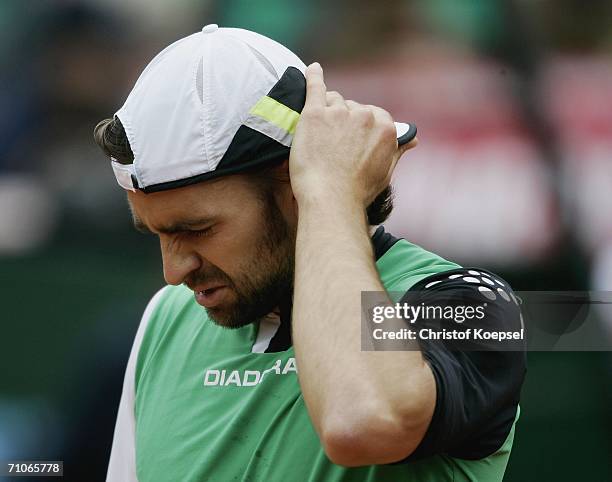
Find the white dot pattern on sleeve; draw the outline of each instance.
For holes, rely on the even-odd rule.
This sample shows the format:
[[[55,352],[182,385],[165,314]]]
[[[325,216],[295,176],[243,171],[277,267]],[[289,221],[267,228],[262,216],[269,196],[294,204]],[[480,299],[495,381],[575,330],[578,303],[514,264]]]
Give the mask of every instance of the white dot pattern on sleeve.
[[[455,273],[444,279],[435,280],[430,282],[425,285],[425,289],[429,289],[435,286],[444,285],[450,281],[460,279],[474,286],[481,295],[490,300],[496,300],[498,296],[507,302],[513,302],[518,306],[519,302],[507,285],[490,274],[482,271],[478,271],[474,269],[467,269],[460,273]]]

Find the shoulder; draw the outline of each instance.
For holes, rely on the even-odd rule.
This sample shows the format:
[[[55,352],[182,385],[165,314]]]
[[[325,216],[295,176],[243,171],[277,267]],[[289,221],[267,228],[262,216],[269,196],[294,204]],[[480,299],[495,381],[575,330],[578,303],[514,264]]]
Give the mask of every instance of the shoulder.
[[[189,289],[182,285],[177,286],[167,285],[156,292],[155,294],[151,299],[147,308],[151,307],[151,309],[168,309],[177,308],[189,303],[189,302],[193,301],[193,294]]]
[[[522,323],[519,301],[509,284],[500,276],[486,269],[462,266],[439,255],[401,238],[397,238],[386,232],[382,226],[377,229],[372,238],[377,269],[385,289],[393,300],[433,302],[454,304],[463,303],[468,306],[482,305],[486,302],[488,315],[485,321],[493,322],[499,325],[507,325],[508,329],[514,329]]]
[[[516,329],[522,327],[522,318],[519,299],[515,294],[511,286],[500,276],[486,269],[471,267],[460,267],[453,269],[436,273],[423,278],[413,285],[405,292],[405,297],[416,298],[426,302],[446,303],[456,305],[460,303],[466,306],[486,306],[487,315],[481,322],[493,321],[507,329]]]
[[[461,268],[459,264],[446,259],[417,245],[400,238],[393,238],[390,243],[388,240],[384,251],[381,251],[375,240],[374,246],[377,259],[376,264],[381,280],[387,291],[405,291],[420,281],[435,274]]]
[[[137,357],[135,370],[136,374],[136,389],[144,367],[160,342],[183,313],[192,309],[193,299],[193,293],[184,286],[175,286],[167,285],[156,292],[146,306],[138,331],[134,347]]]
[[[142,338],[146,333],[152,329],[152,327],[159,324],[159,320],[164,318],[159,316],[161,313],[165,313],[183,304],[187,301],[185,291],[182,287],[166,285],[158,290],[150,299],[145,308],[138,331]]]
[[[137,354],[142,342],[142,340],[150,324],[152,318],[167,293],[169,286],[165,286],[160,289],[151,297],[146,306],[142,315],[134,341],[133,349]]]
[[[167,295],[168,291],[172,287],[167,285],[159,289],[150,299],[145,308],[141,322],[147,324],[149,319],[150,319],[151,315],[158,306],[163,298]]]
[[[156,332],[163,331],[178,318],[183,314],[192,310],[197,306],[194,301],[193,292],[183,285],[176,286],[166,285],[158,291],[154,295],[149,302],[145,310],[147,325],[147,332]]]

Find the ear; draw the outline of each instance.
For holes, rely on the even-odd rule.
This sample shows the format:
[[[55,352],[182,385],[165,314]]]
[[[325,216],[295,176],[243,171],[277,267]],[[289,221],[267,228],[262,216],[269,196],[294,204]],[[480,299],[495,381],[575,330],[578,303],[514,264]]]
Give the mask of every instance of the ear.
[[[290,181],[289,166],[289,160],[288,158],[273,168],[273,176],[279,183],[279,189],[277,192],[277,201],[287,212],[285,213],[293,219],[297,219],[298,208],[297,201],[294,196]]]
[[[287,158],[281,163],[273,168],[273,174],[275,178],[279,181],[284,182],[290,182],[289,167],[289,159]]]

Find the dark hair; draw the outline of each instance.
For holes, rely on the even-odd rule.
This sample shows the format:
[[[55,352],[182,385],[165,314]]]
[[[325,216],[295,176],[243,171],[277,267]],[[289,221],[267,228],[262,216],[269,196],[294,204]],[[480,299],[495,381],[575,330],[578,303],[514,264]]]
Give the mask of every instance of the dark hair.
[[[371,204],[367,208],[366,212],[369,225],[376,225],[381,224],[388,219],[393,209],[393,205],[394,193],[391,185],[387,185],[383,191],[379,193]]]
[[[96,143],[104,152],[107,156],[112,157],[118,162],[124,164],[131,164],[135,158],[126,135],[125,130],[120,120],[116,116],[111,119],[106,119],[98,123],[94,129],[94,138]],[[366,212],[369,225],[377,225],[382,223],[388,218],[392,211],[393,207],[393,191],[391,185],[388,185],[374,200],[367,208]],[[272,183],[282,181],[274,176],[274,170],[282,161],[262,169],[263,168],[259,168],[242,173],[252,176],[254,182],[263,188],[268,189]]]
[[[107,119],[103,120],[96,125],[94,129],[94,139],[96,143],[104,152],[107,156],[112,157],[118,162],[125,164],[133,164],[134,156],[123,126],[119,119],[116,116],[111,119]]]

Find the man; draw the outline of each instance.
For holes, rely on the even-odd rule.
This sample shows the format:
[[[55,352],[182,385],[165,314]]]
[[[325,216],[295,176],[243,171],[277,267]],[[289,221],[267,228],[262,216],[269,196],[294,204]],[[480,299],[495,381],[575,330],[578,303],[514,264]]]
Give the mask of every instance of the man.
[[[391,212],[389,183],[396,161],[415,144],[413,128],[393,122],[389,114],[380,108],[358,104],[326,90],[320,65],[305,66],[294,54],[272,40],[249,31],[210,26],[171,45],[153,59],[116,115],[95,127],[96,141],[111,158],[117,181],[126,189],[136,228],[159,236],[166,286],[155,295],[145,310],[127,367],[108,473],[109,481],[246,481],[501,480],[511,448],[525,363],[523,352],[459,352],[413,344],[402,351],[361,351],[361,293],[390,291],[438,293],[474,304],[488,300],[487,322],[503,329],[519,324],[520,312],[508,286],[492,273],[465,269],[376,228]]]

